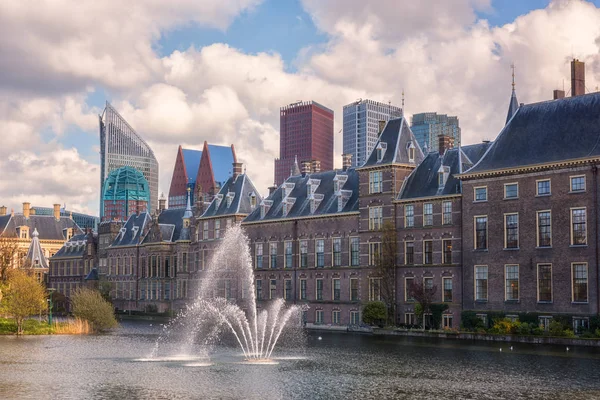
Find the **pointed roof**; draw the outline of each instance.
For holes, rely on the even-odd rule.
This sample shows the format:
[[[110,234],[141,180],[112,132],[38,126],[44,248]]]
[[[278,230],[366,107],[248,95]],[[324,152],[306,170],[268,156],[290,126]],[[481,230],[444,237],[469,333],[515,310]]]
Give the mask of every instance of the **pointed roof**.
[[[513,87],[511,97],[509,104],[509,106],[506,120],[505,124],[509,124],[508,123],[513,116],[517,111],[519,107],[519,104],[517,99],[515,90],[513,85]]]
[[[296,154],[294,161],[294,163],[292,167],[290,172],[290,176],[293,176],[300,175],[301,172],[299,167],[297,155]]]
[[[245,174],[240,174],[235,180],[232,176],[224,183],[219,192],[214,198],[202,216],[204,218],[224,215],[241,214],[250,214],[254,209],[252,206],[251,197],[254,196],[256,204],[260,204],[262,198],[249,177]],[[228,201],[228,196],[231,199]]]
[[[45,256],[39,240],[39,233],[35,227],[32,236],[32,240],[30,244],[26,258],[32,264],[30,264],[32,268],[48,268],[48,263]]]
[[[392,119],[387,122],[374,147],[370,155],[365,163],[360,167],[366,167],[394,163],[418,165],[425,157],[408,123],[403,116],[399,118]],[[409,148],[414,149],[414,157],[411,161],[409,157]],[[378,149],[383,149],[381,160],[378,160]]]

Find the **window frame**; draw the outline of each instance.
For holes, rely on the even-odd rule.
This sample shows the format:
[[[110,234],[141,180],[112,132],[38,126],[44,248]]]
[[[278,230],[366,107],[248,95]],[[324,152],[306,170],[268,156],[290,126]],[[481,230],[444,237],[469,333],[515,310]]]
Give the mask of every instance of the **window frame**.
[[[333,277],[331,283],[332,281],[332,287],[331,285],[332,293],[332,300],[335,301],[341,301],[341,278],[337,277]],[[336,289],[336,283],[338,284],[338,288]],[[336,292],[337,290],[337,299],[336,296]]]
[[[487,202],[488,200],[488,189],[487,185],[485,186],[474,186],[473,189],[473,202],[481,203],[483,202]],[[484,189],[485,191],[485,199],[477,199],[477,190],[479,189]]]
[[[350,300],[351,302],[355,302],[360,301],[359,290],[359,279],[355,277],[351,277],[350,280],[349,290],[350,292]],[[353,293],[353,282],[356,282],[356,298],[354,298]]]
[[[536,197],[541,197],[550,196],[552,193],[551,183],[551,179],[549,178],[545,178],[547,179],[542,179],[536,180]],[[543,182],[548,182],[548,193],[540,193],[539,190],[539,184]]]
[[[423,203],[423,206],[422,211],[423,209],[422,221],[423,227],[428,227],[433,226],[433,203],[429,202],[425,203]],[[426,213],[427,208],[430,208],[427,211],[431,211]]]
[[[269,269],[276,269],[277,267],[278,245],[277,247],[278,242],[274,241],[270,242],[269,243]],[[273,249],[275,249],[275,253],[273,253]]]
[[[587,191],[587,186],[586,177],[585,173],[580,175],[575,175],[569,176],[569,193],[582,193]],[[577,179],[578,178],[583,178],[583,189],[578,190],[574,190],[573,187],[573,179]]]
[[[537,275],[536,276],[537,298],[537,302],[545,304],[548,303],[553,303],[553,263],[538,263],[536,266],[536,271]],[[540,276],[540,267],[550,267],[550,280],[549,278],[550,284],[549,288],[550,290],[550,300],[541,300],[541,288],[540,281],[541,283]]]
[[[378,231],[382,229],[383,223],[383,208],[380,204],[379,206],[369,206],[368,209],[369,218],[368,216],[369,230],[372,231]]]
[[[520,243],[519,220],[519,212],[512,212],[510,213],[504,213],[504,249],[511,250],[520,249]],[[508,234],[509,236],[508,223],[508,218],[516,215],[516,246],[508,247],[509,241]],[[510,228],[513,229],[515,228]]]
[[[414,265],[414,261],[415,253],[414,248],[415,250],[415,245],[414,247],[415,241],[413,240],[408,240],[404,242],[404,257],[405,265]],[[408,256],[408,250],[406,250],[410,247],[408,245],[409,243],[412,244],[411,249],[412,247],[411,260],[409,263]]]
[[[315,267],[318,268],[324,268],[325,266],[325,239],[323,238],[316,238],[315,241]],[[322,252],[318,251],[321,246],[318,244],[322,244]]]
[[[489,265],[474,265],[474,302],[487,302],[489,299]],[[478,298],[477,284],[480,279],[477,276],[477,268],[485,268],[485,298]]]
[[[488,250],[489,246],[489,230],[488,215],[475,215],[473,218],[474,226],[473,224],[474,242],[474,250],[483,251],[484,251]],[[485,247],[481,247],[481,248],[478,247],[477,226],[477,219],[479,218],[485,218],[486,222],[485,237]]]
[[[404,294],[404,299],[405,303],[414,303],[415,299],[412,297],[410,297],[409,290],[409,280],[411,283],[414,282],[415,277],[404,277],[404,289],[405,287]]]
[[[424,239],[422,242],[422,252],[423,250],[422,261],[423,265],[432,265],[433,263],[433,239]],[[430,252],[426,252],[426,244],[430,244]],[[429,255],[429,262],[426,261],[428,261],[427,256],[428,253]]]
[[[324,287],[323,282],[323,278],[315,278],[315,301],[323,301],[324,299],[323,295]],[[320,289],[319,286],[319,281],[320,283]]]
[[[505,264],[504,267],[505,299],[505,302],[520,302],[520,271],[519,264]],[[516,268],[516,279],[513,276],[510,280],[512,283],[516,280],[517,284],[516,292],[517,292],[516,298],[509,298],[509,294],[513,295],[515,293],[509,293],[509,274],[508,268]],[[512,274],[515,272],[513,271],[509,272]]]
[[[357,236],[351,236],[349,240],[350,250],[350,266],[354,267],[359,266],[360,266],[360,238]],[[353,248],[353,247],[356,241],[356,249]]]
[[[452,225],[452,201],[447,200],[442,202],[442,225]],[[449,205],[449,210],[448,212],[445,205]]]
[[[369,194],[373,194],[382,193],[383,191],[382,182],[383,184],[383,174],[381,170],[378,170],[374,171],[369,171]],[[379,179],[375,179],[376,176]]]
[[[293,241],[289,240],[285,240],[287,241],[284,241],[284,268],[293,268]],[[288,249],[291,250],[288,254]]]
[[[518,182],[511,182],[507,183],[504,183],[503,188],[503,199],[506,200],[511,200],[518,199],[519,197],[519,186]],[[516,185],[516,196],[510,197],[507,196],[507,186],[513,186],[511,185]]]
[[[571,262],[571,295],[572,303],[577,304],[589,304],[589,281],[590,283],[589,274],[589,266],[587,262]],[[585,301],[575,300],[575,266],[585,266],[585,270],[586,276],[585,275],[586,282],[585,280],[586,288],[586,297]]]
[[[570,246],[588,246],[588,229],[587,218],[588,216],[587,211],[587,207],[570,207]],[[575,243],[575,238],[574,234],[575,232],[573,218],[573,211],[584,210],[585,215],[585,219],[583,223],[585,228],[584,233],[585,238],[585,243]]]
[[[453,301],[453,277],[442,277],[442,302],[445,303],[452,303]],[[450,281],[450,296],[449,300],[447,299],[446,294],[446,287],[445,285],[446,281]]]
[[[452,253],[453,249],[452,242],[452,238],[443,238],[442,241],[442,264],[452,264]],[[448,253],[447,249],[447,245],[448,241],[450,244],[450,250]]]
[[[404,206],[404,227],[407,228],[411,228],[415,226],[414,221],[415,215],[414,204],[408,204]],[[408,210],[410,209],[411,210],[411,214],[409,216]],[[409,219],[412,222],[408,223]]]
[[[340,237],[332,237],[331,241],[332,251],[332,261],[331,265],[334,267],[341,267],[342,265],[342,238]],[[336,243],[338,244],[338,248],[336,252]]]

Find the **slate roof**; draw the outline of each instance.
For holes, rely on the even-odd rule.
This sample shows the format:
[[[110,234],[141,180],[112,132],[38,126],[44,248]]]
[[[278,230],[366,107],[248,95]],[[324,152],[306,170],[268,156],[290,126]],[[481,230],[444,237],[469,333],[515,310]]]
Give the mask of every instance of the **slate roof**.
[[[195,184],[198,171],[201,159],[202,151],[190,149],[182,149],[182,153],[186,170],[188,177],[188,182],[191,184]]]
[[[208,145],[214,176],[215,183],[222,185],[227,181],[231,174],[232,166],[234,160],[232,148],[230,146]]]
[[[414,164],[418,165],[425,157],[414,135],[411,130],[408,121],[403,117],[392,119],[387,122],[376,143],[370,155],[365,163],[360,167],[374,166],[372,165],[395,163]],[[377,161],[377,149],[381,144],[386,147],[381,161]],[[408,147],[411,143],[415,149],[415,158],[412,163],[409,159]]]
[[[48,263],[45,256],[39,240],[39,234],[35,228],[32,234],[32,239],[27,253],[26,258],[31,263],[31,267],[36,268],[48,268]]]
[[[68,242],[64,244],[58,252],[53,255],[52,259],[67,257],[81,257],[85,255],[85,252],[87,240],[87,234],[79,234],[72,237]]]
[[[185,208],[178,208],[174,209],[166,209],[161,211],[156,220],[158,222],[161,238],[163,242],[174,242],[181,239],[181,236],[183,228],[183,217],[185,212]],[[149,243],[155,243],[158,241],[151,234],[147,234],[143,241],[144,244]],[[154,221],[150,221],[150,225],[155,222]],[[150,226],[150,231],[152,230],[152,226]]]
[[[0,217],[0,233],[4,236],[17,236],[17,228],[20,226],[28,226],[31,233],[37,228],[40,240],[53,240],[62,241],[66,240],[66,228],[73,228],[73,234],[76,235],[84,232],[70,217],[62,217],[57,221],[54,216],[38,215],[32,215],[28,218],[21,214],[16,214]],[[1,227],[4,223],[4,228]]]
[[[460,181],[455,176],[459,171],[459,148],[448,149],[442,156],[437,152],[430,152],[421,163],[407,178],[399,195],[399,200],[457,194],[461,193]],[[463,164],[463,168],[471,166],[479,160],[486,150],[491,145],[488,141],[483,143],[461,147],[462,153],[460,158]],[[439,187],[438,175],[441,166],[446,168],[448,174],[444,185]]]
[[[520,106],[511,120],[503,129],[481,160],[472,168],[466,171],[467,174],[569,160],[600,156],[600,93],[592,93],[579,96]]]
[[[151,219],[147,211],[139,214],[134,214],[130,216],[126,223],[117,235],[110,247],[125,246],[134,246],[141,243],[141,237],[145,234],[146,228]]]
[[[92,280],[99,280],[98,272],[97,268],[92,268],[88,274],[84,279],[85,281]]]
[[[510,101],[506,120],[505,124],[509,124],[508,123],[519,107],[519,103],[518,103],[515,90],[513,88]]]
[[[249,177],[245,174],[239,174],[235,180],[231,176],[225,183],[201,217],[211,217],[223,215],[240,214],[248,214],[252,213],[251,198],[252,193],[256,196],[256,204],[259,205],[262,199]],[[227,198],[229,193],[233,193],[233,198],[228,206]]]
[[[264,220],[274,220],[284,218],[293,218],[317,215],[337,214],[358,211],[358,192],[359,182],[358,173],[353,167],[346,171],[338,170],[332,170],[312,174],[300,175],[290,177],[262,202],[273,202],[268,211],[261,219],[261,206],[257,207],[254,211],[245,218],[243,222],[252,222]],[[342,210],[338,212],[338,197],[334,191],[334,179],[338,175],[348,177],[341,189],[347,196]],[[310,201],[307,186],[310,180],[321,180],[314,193],[323,197],[314,213],[311,213]],[[293,187],[287,197],[296,199],[285,217],[283,214],[283,201],[285,197],[286,184]]]

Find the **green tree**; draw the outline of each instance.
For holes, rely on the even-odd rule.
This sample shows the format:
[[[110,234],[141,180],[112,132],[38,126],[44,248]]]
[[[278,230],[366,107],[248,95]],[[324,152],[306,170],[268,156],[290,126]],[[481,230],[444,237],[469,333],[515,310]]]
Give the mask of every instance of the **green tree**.
[[[381,230],[381,255],[376,259],[374,276],[381,278],[379,290],[381,298],[386,308],[386,316],[385,320],[388,325],[394,324],[396,311],[396,286],[397,266],[396,264],[398,255],[397,248],[397,237],[395,227],[390,221],[385,221]]]
[[[32,315],[45,313],[47,309],[45,288],[32,276],[23,271],[14,269],[9,271],[7,281],[1,303],[3,311],[14,318],[17,326],[17,335],[23,334],[23,324],[25,320]]]
[[[116,327],[118,324],[115,318],[114,311],[111,303],[105,300],[99,291],[86,288],[78,288],[71,297],[71,304],[74,316],[87,321],[91,324],[94,330],[101,331]]]
[[[386,307],[384,303],[379,301],[367,302],[363,309],[363,322],[370,325],[376,325],[380,324],[386,320],[387,315],[387,311]]]

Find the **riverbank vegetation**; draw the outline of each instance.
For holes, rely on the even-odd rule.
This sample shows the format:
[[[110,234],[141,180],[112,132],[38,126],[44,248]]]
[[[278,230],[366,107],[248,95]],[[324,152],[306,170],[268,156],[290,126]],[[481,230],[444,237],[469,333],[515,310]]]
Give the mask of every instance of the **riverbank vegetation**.
[[[89,324],[85,321],[75,318],[77,319],[68,319],[65,321],[54,321],[51,326],[46,320],[27,319],[23,322],[21,335],[38,335],[61,334],[88,334],[93,332]],[[0,335],[16,335],[18,331],[16,320],[12,318],[0,318]]]
[[[71,300],[71,304],[74,316],[84,321],[88,322],[92,329],[96,331],[104,331],[118,326],[112,305],[106,300],[98,290],[83,288],[79,288],[73,293]]]

